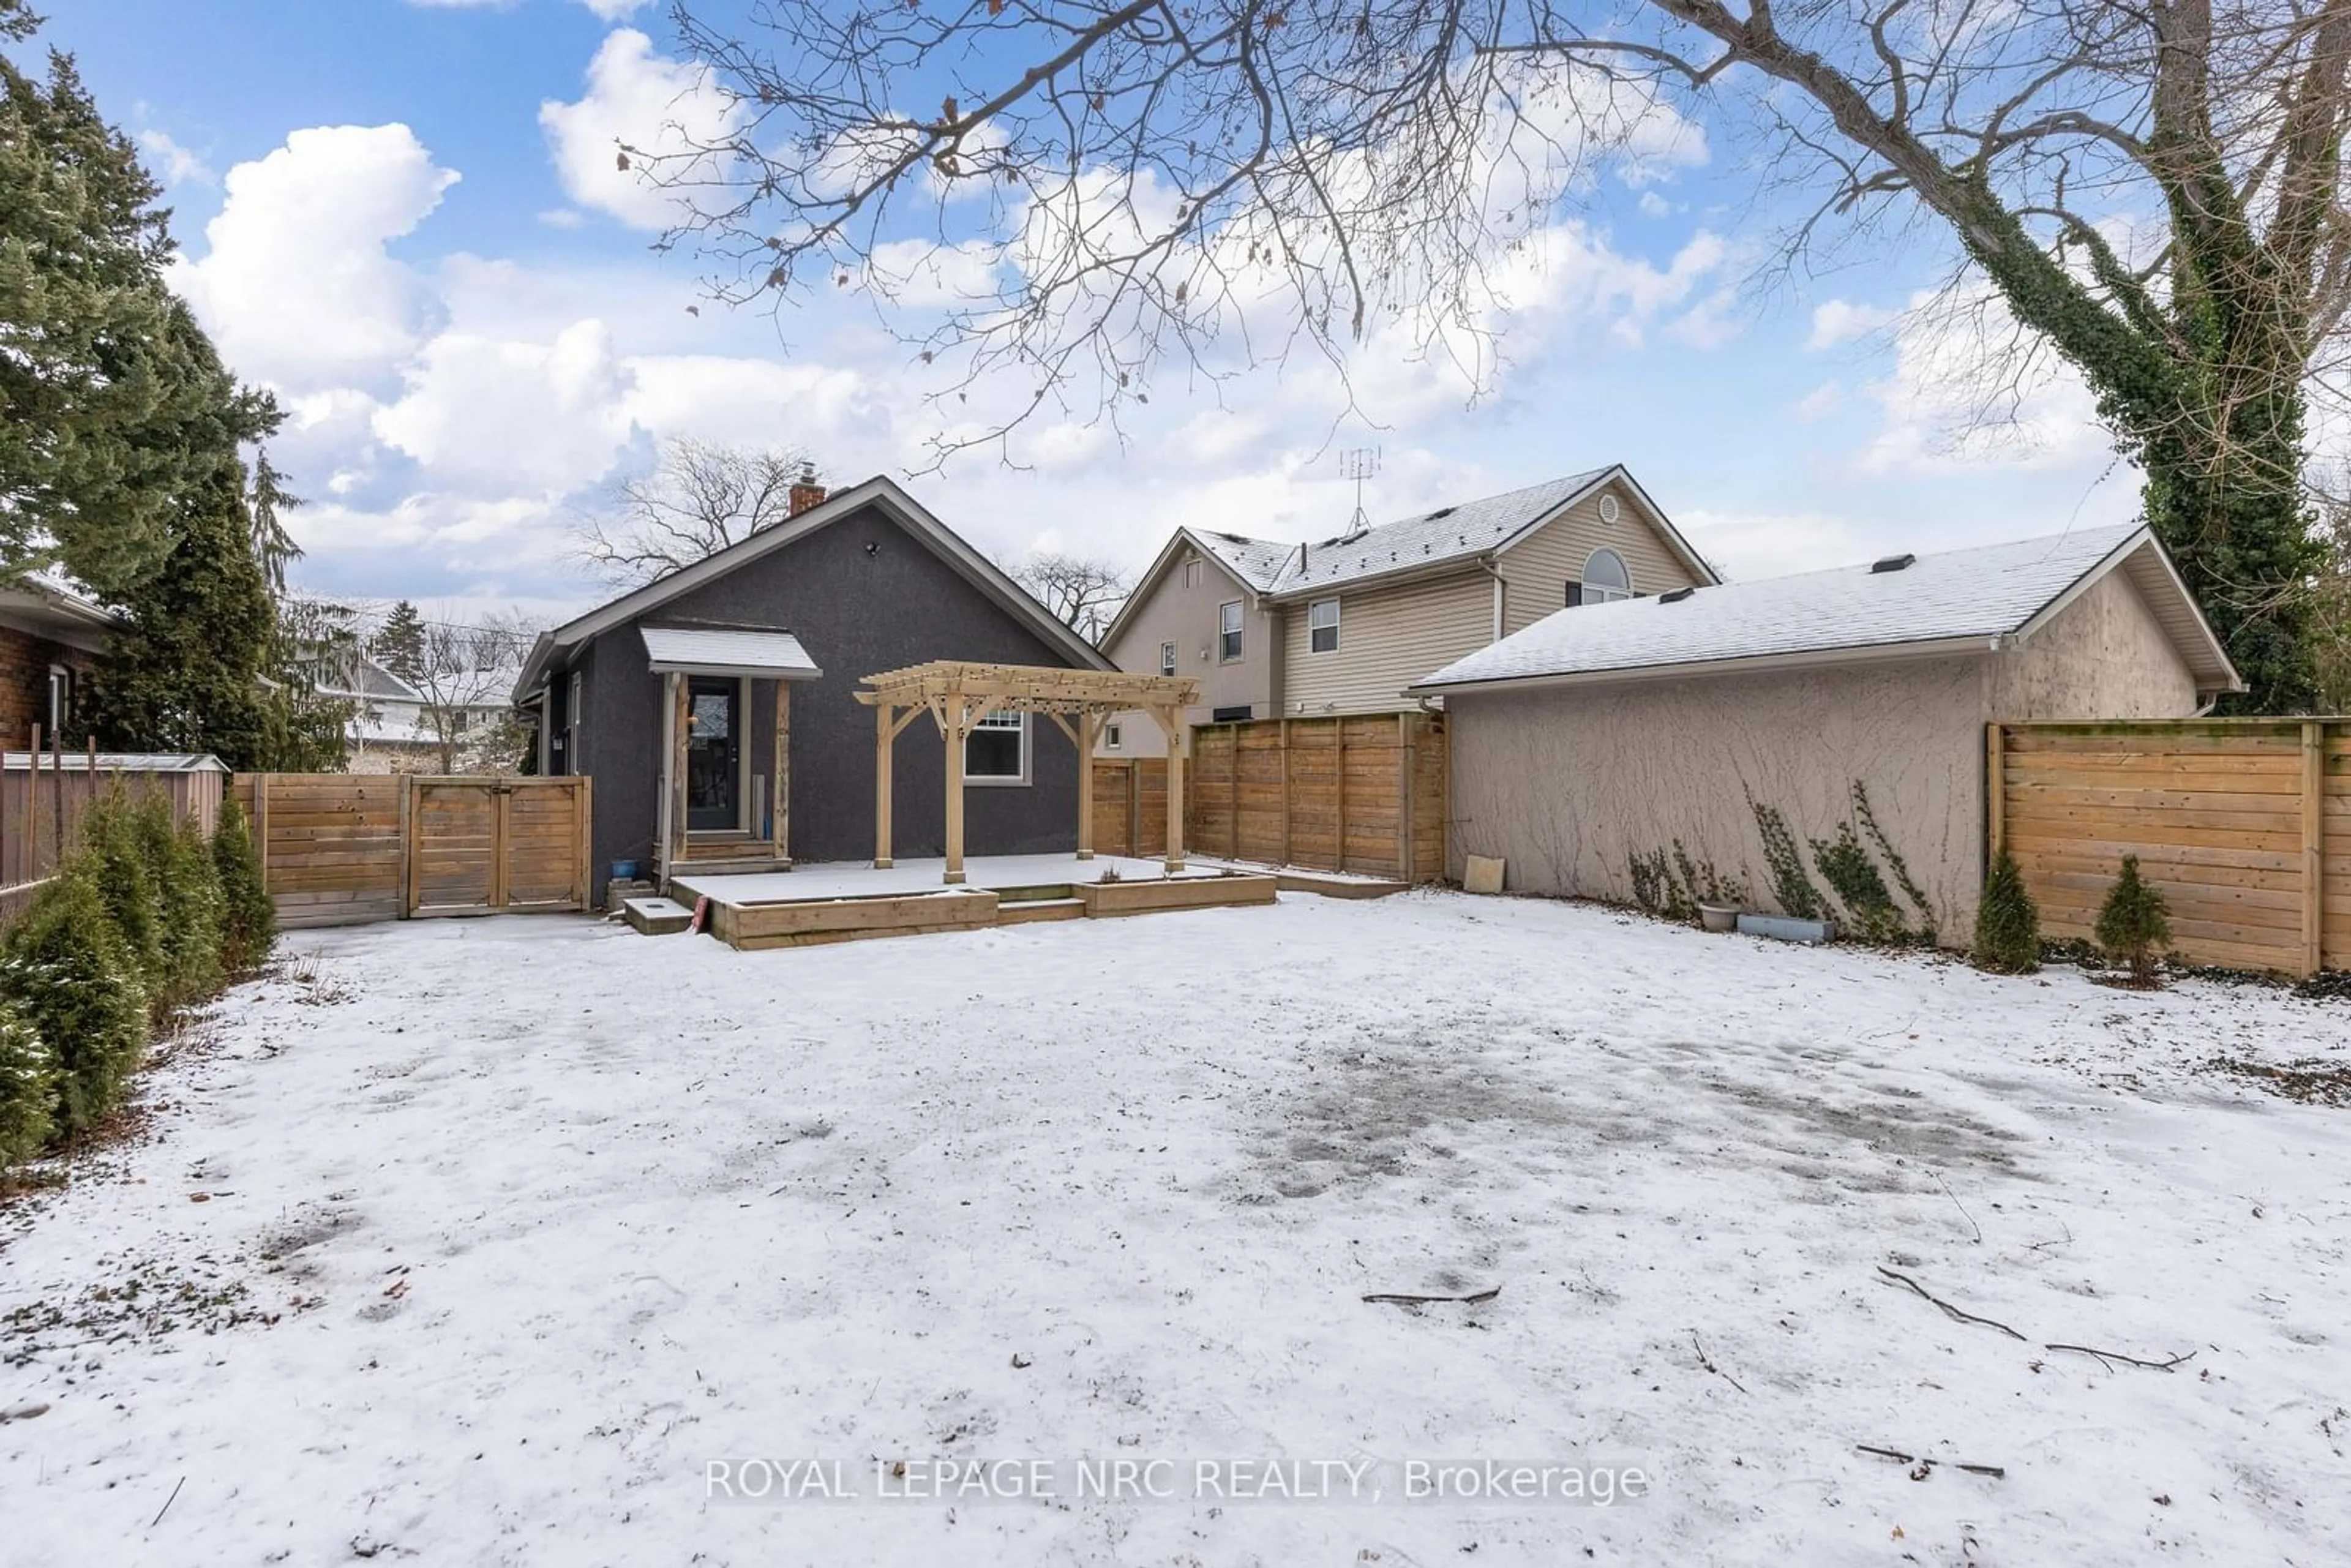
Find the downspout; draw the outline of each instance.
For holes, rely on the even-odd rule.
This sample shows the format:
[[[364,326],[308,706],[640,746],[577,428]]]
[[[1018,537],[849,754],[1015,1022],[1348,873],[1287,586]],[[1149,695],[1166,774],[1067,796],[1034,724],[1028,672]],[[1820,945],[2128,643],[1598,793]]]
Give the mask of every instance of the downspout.
[[[1506,594],[1506,580],[1493,564],[1492,559],[1490,555],[1479,557],[1479,567],[1492,580],[1492,603],[1490,642],[1500,642],[1504,633]]]

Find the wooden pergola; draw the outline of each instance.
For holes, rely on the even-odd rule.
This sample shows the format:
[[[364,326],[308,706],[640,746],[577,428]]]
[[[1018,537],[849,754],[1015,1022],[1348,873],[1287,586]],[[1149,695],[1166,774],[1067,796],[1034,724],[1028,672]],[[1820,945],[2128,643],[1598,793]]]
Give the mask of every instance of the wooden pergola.
[[[1078,859],[1093,856],[1092,756],[1103,720],[1121,712],[1142,710],[1158,725],[1167,741],[1166,870],[1183,870],[1185,708],[1197,701],[1197,683],[1188,678],[1013,664],[936,661],[866,676],[854,699],[875,708],[877,717],[876,868],[893,866],[893,758],[896,737],[919,715],[927,711],[940,728],[946,757],[946,883],[965,882],[965,741],[980,720],[990,714],[1037,713],[1049,716],[1076,747],[1079,761]]]

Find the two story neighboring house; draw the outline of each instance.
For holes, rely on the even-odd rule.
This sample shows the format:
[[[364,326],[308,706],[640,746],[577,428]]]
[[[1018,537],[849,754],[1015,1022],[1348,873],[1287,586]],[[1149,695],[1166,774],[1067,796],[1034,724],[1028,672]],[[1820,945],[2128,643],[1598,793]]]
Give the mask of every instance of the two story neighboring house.
[[[1180,528],[1152,565],[1104,638],[1102,647],[1122,671],[1180,674],[1201,681],[1203,703],[1187,716],[1193,724],[1402,711],[1419,706],[1405,689],[1426,674],[1562,609],[1719,582],[1718,576],[1620,464],[1313,542],[1288,544],[1194,528]],[[1163,747],[1155,725],[1123,721],[1105,727],[1102,755],[1156,755]]]

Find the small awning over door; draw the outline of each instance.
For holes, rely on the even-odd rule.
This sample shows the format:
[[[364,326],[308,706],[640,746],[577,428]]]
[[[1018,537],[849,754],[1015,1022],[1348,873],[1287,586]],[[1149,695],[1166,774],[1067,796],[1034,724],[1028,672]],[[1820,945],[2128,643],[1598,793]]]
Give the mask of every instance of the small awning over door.
[[[814,680],[822,674],[796,636],[785,632],[727,628],[646,626],[640,629],[649,654],[652,673],[742,676],[782,680]]]

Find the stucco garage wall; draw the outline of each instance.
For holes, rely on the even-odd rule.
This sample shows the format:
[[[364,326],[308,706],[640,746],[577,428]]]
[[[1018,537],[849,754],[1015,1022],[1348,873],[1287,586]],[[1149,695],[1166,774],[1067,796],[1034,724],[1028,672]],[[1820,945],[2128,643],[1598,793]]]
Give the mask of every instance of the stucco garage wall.
[[[1830,837],[1850,814],[1850,783],[1864,781],[1878,821],[1936,907],[1938,930],[1945,943],[1964,942],[1971,925],[1981,871],[1986,660],[1942,659],[1812,670],[1449,695],[1453,768],[1448,873],[1458,878],[1468,852],[1505,858],[1508,891],[1631,901],[1630,855],[1681,843],[1689,856],[1746,881],[1756,907],[1771,907],[1770,878],[1749,797],[1779,809],[1800,841]]]

